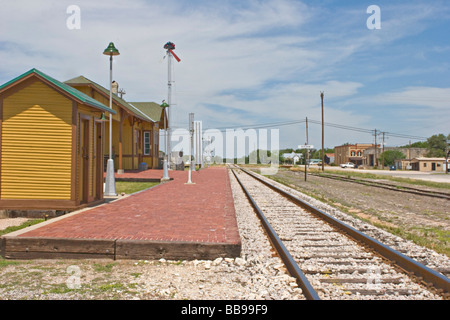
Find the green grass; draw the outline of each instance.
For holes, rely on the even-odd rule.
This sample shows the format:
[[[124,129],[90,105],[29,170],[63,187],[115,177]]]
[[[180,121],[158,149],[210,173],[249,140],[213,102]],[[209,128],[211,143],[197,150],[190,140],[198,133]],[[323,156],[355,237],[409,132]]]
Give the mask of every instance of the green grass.
[[[120,283],[108,283],[100,285],[99,285],[98,289],[103,292],[108,291],[125,290],[126,288],[126,286],[124,284]]]
[[[397,227],[381,226],[374,222],[374,225],[402,238],[413,241],[416,244],[422,246],[427,247],[450,257],[449,236],[449,232],[441,230],[431,227],[413,227],[413,230],[407,230]]]
[[[128,194],[130,194],[155,186],[159,184],[158,182],[137,182],[121,181],[117,181],[116,184],[116,192],[119,194],[123,193]]]
[[[0,236],[5,234],[9,233],[25,228],[42,222],[46,220],[42,219],[34,219],[25,222],[18,226],[12,226],[5,228],[7,229],[0,230]]]
[[[64,294],[69,293],[74,291],[76,290],[68,288],[66,284],[57,284],[59,285],[55,285],[51,288],[43,292],[43,294]]]
[[[117,264],[115,263],[108,263],[105,265],[96,263],[96,264],[93,265],[95,271],[98,272],[111,272],[113,267]]]
[[[9,265],[18,265],[21,263],[18,261],[9,260],[3,259],[1,256],[0,258],[0,268],[5,267]]]

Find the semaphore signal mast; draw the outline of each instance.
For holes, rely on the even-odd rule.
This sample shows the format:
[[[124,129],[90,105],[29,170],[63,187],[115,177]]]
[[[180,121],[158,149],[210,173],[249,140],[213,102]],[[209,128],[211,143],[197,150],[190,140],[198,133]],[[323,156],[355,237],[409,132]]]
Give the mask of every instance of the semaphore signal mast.
[[[167,42],[164,46],[164,50],[165,48],[168,59],[168,102],[167,115],[168,121],[166,131],[166,150],[167,156],[166,154],[167,160],[164,158],[163,179],[169,179],[168,172],[168,168],[170,168],[171,156],[171,129],[172,125],[171,120],[171,109],[172,103],[171,105],[172,87],[172,55],[178,62],[182,61],[180,59],[173,51],[175,48],[175,44],[171,42]]]

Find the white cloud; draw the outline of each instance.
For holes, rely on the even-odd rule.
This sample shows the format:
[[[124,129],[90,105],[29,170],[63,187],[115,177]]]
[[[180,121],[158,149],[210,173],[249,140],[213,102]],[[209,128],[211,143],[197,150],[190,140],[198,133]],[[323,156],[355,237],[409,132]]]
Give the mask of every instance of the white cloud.
[[[387,103],[417,105],[421,98],[440,95],[441,101],[427,101],[427,107],[444,109],[445,103],[441,99],[448,99],[448,89],[440,90],[431,86],[408,86],[408,82],[394,94],[361,96],[361,92],[366,86],[363,80],[379,81],[382,75],[399,74],[399,69],[379,70],[370,75],[363,69],[358,79],[351,79],[346,72],[352,70],[354,58],[362,56],[371,62],[373,48],[379,54],[392,43],[423,31],[429,18],[437,14],[437,7],[429,5],[380,6],[382,11],[382,29],[372,32],[365,27],[365,8],[341,9],[317,7],[297,1],[245,1],[195,2],[134,0],[128,1],[29,1],[2,1],[0,60],[0,82],[3,83],[33,67],[63,81],[81,74],[105,86],[109,80],[108,58],[101,53],[111,40],[122,54],[114,59],[114,78],[126,91],[125,99],[132,101],[147,100],[158,102],[167,98],[167,60],[162,60],[165,53],[163,46],[166,41],[174,41],[181,63],[174,62],[174,122],[186,126],[189,112],[195,112],[197,118],[218,126],[283,121],[308,117],[319,120],[320,91],[325,91],[326,121],[360,127],[371,124],[372,115],[353,109],[343,110],[340,106],[356,100],[364,101],[374,97]],[[75,3],[81,8],[81,30],[69,30],[66,26],[66,7]],[[349,140],[346,132],[336,133],[333,137],[339,145],[339,139]],[[296,130],[284,126],[287,136],[294,136]],[[403,66],[403,75],[415,75]],[[440,45],[435,51],[446,51],[447,47]]]
[[[379,104],[390,104],[412,106],[410,105],[425,107],[427,108],[426,112],[433,112],[433,109],[437,109],[436,112],[440,109],[449,110],[450,96],[450,88],[422,87],[407,87],[401,91],[388,93],[380,95],[376,98]]]

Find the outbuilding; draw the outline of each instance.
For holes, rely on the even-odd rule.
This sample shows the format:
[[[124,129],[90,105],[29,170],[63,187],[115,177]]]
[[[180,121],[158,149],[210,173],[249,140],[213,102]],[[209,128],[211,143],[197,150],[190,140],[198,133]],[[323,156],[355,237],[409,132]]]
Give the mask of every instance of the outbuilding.
[[[445,172],[446,160],[445,158],[436,158],[418,157],[420,158],[416,158],[412,159],[410,163],[412,167],[412,170],[414,170],[426,172]]]
[[[76,89],[53,78],[36,69],[32,69],[0,86],[0,209],[33,210],[39,209],[52,210],[74,210],[84,206],[103,202],[103,180],[104,121],[102,121],[102,113],[117,113],[98,101]]]

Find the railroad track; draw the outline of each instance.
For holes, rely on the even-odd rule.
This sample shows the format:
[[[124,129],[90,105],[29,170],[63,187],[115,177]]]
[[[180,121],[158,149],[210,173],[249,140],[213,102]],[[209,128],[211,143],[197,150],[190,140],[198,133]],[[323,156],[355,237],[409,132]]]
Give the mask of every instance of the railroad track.
[[[450,299],[450,282],[447,277],[382,244],[376,240],[345,224],[254,174],[238,167],[232,167],[232,172],[255,209],[273,245],[289,272],[297,281],[307,299],[443,299]]]
[[[450,200],[450,193],[441,192],[421,189],[410,187],[390,184],[377,181],[372,181],[361,179],[352,178],[343,176],[326,173],[308,173],[309,175],[336,180],[354,183],[380,188],[386,189],[398,192],[401,192],[418,195],[445,199]]]

